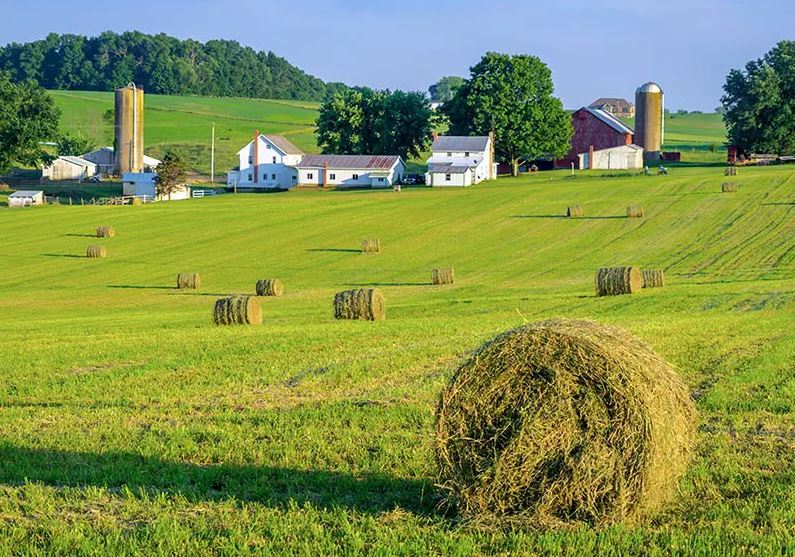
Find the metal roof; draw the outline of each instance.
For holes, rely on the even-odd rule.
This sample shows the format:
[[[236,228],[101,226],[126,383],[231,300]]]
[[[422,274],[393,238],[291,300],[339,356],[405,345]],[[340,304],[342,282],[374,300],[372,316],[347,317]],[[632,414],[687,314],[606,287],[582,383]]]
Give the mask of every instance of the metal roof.
[[[20,190],[10,194],[9,197],[34,197],[38,195],[44,193],[40,190]]]
[[[62,160],[78,166],[86,167],[91,166],[96,166],[95,163],[89,161],[80,157],[74,156],[59,156],[57,160]]]
[[[401,160],[399,156],[361,155],[305,155],[295,167],[298,168],[322,168],[325,164],[330,169],[351,169],[358,170],[381,169],[390,169]]]
[[[663,93],[661,87],[656,83],[652,82],[648,82],[637,89],[636,93]]]
[[[264,135],[264,137],[284,153],[290,155],[304,155],[303,151],[296,146],[283,136],[279,135]]]
[[[439,136],[434,141],[432,147],[432,151],[444,151],[451,152],[455,151],[472,152],[482,152],[488,149],[489,136]]]
[[[458,174],[462,174],[468,171],[472,167],[460,165],[446,164],[435,164],[433,163],[428,165],[428,173],[441,173]]]
[[[621,98],[599,98],[589,105],[589,107],[596,108],[600,108],[606,105],[609,105],[618,108],[629,108],[633,106],[631,102],[625,99]]]
[[[585,110],[617,131],[624,134],[634,134],[634,130],[617,118],[611,114],[601,109],[586,107]]]

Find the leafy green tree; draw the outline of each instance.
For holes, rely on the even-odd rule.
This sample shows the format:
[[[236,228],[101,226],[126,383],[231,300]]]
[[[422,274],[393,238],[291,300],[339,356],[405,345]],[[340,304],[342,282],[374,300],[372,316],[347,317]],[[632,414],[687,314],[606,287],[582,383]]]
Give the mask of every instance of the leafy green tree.
[[[0,172],[6,172],[16,164],[33,167],[52,161],[52,156],[43,149],[41,143],[56,138],[58,134],[60,112],[46,91],[31,81],[16,83],[12,82],[8,74],[0,70]]]
[[[450,120],[451,133],[461,135],[485,135],[491,131],[495,132],[495,151],[499,157],[511,163],[513,175],[517,175],[519,166],[525,161],[546,157],[560,158],[568,152],[573,131],[570,114],[564,110],[561,100],[554,96],[554,87],[550,69],[537,57],[526,55],[513,56],[489,52],[471,71],[471,77],[457,92],[453,99],[443,107]]]
[[[363,152],[363,147],[361,133],[364,120],[364,95],[360,89],[349,89],[336,94],[321,106],[317,123],[317,141],[318,145],[324,153],[340,153],[355,154]]]
[[[446,76],[441,78],[438,82],[430,86],[429,93],[432,101],[444,103],[452,100],[456,92],[466,81],[464,78],[457,76]]]
[[[734,69],[728,74],[721,102],[725,111],[723,118],[727,126],[729,143],[738,147],[740,152],[747,155],[754,152],[784,155],[795,153],[795,41],[782,41],[760,59],[749,62],[743,70]]]
[[[164,155],[162,162],[157,166],[156,189],[158,196],[168,197],[169,201],[171,198],[171,194],[180,190],[184,185],[187,172],[187,167],[183,157],[179,152],[172,150],[167,150]]]
[[[57,141],[57,153],[61,156],[80,156],[93,150],[96,146],[93,141],[81,135],[62,134]]]

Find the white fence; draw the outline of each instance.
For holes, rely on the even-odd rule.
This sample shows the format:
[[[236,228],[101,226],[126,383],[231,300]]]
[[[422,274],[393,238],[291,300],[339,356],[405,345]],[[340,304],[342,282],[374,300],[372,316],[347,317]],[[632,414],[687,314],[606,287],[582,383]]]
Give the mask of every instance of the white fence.
[[[217,190],[212,189],[208,190],[201,190],[193,189],[191,192],[191,197],[194,198],[203,198],[203,197],[219,195],[221,192]]]

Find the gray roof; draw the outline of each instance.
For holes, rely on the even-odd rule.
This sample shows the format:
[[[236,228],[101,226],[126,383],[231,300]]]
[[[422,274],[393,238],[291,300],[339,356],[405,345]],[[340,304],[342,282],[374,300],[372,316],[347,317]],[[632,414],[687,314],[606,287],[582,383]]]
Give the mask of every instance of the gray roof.
[[[59,156],[58,159],[63,160],[72,164],[84,167],[97,166],[92,162],[87,160],[81,157],[73,156]]]
[[[606,105],[609,105],[615,108],[625,108],[629,109],[634,105],[629,101],[622,98],[600,98],[595,101],[588,106],[594,108],[601,108]]]
[[[265,135],[264,137],[282,151],[286,154],[291,155],[300,155],[304,154],[303,151],[296,146],[283,136],[279,135]]]
[[[601,109],[586,107],[586,110],[597,118],[617,131],[621,133],[628,134],[626,133],[634,134],[634,130],[617,118],[611,114]]]
[[[43,193],[41,190],[21,190],[10,194],[9,197],[33,197]]]
[[[488,148],[489,136],[439,136],[434,141],[432,147],[432,151],[465,152],[483,152]]]
[[[428,173],[464,174],[467,171],[472,167],[461,165],[431,163],[428,167]]]
[[[305,155],[295,167],[298,168],[322,168],[325,164],[330,169],[343,169],[362,170],[379,169],[383,170],[390,169],[400,160],[400,156],[362,155]]]

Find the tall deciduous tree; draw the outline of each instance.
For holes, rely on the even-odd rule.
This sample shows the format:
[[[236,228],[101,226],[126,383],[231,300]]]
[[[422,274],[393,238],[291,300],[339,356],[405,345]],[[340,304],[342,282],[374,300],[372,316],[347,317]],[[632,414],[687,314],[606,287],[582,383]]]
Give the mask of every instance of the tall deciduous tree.
[[[164,155],[162,162],[157,166],[156,189],[158,195],[170,198],[172,193],[177,192],[183,187],[187,172],[187,168],[183,158],[177,151],[171,150],[167,150]]]
[[[52,157],[42,148],[41,142],[55,139],[58,134],[60,112],[47,92],[30,80],[14,84],[8,74],[0,71],[0,173],[9,170],[13,165],[36,166],[50,161]]]
[[[444,103],[450,101],[454,96],[458,89],[465,84],[465,79],[458,76],[446,76],[441,78],[438,82],[430,86],[429,93],[432,101]]]
[[[745,154],[757,153],[791,154],[795,152],[795,41],[782,41],[760,59],[749,62],[743,70],[732,70],[727,77],[721,102],[725,111],[723,117],[727,126],[729,142]]]
[[[569,150],[573,131],[570,114],[564,110],[562,103],[554,94],[554,86],[550,69],[538,57],[526,55],[513,56],[496,53],[487,53],[477,65],[471,68],[471,77],[456,93],[452,100],[444,105],[444,110],[450,119],[451,133],[461,135],[486,134],[493,130],[495,134],[495,149],[498,157],[511,163],[513,175],[517,175],[519,166],[525,161],[545,157],[560,158]]]
[[[87,138],[82,135],[62,134],[57,141],[57,149],[58,155],[79,156],[91,151],[96,147],[92,140]]]

